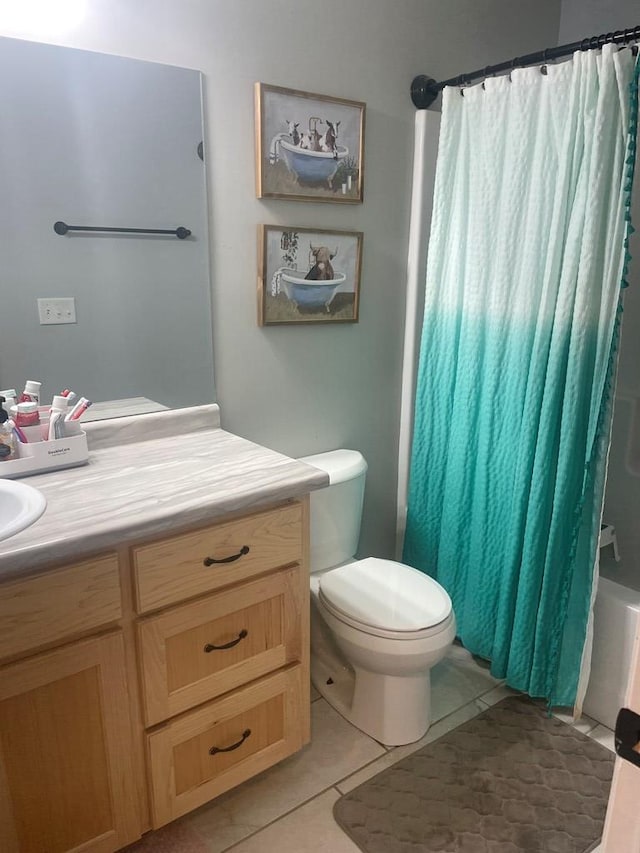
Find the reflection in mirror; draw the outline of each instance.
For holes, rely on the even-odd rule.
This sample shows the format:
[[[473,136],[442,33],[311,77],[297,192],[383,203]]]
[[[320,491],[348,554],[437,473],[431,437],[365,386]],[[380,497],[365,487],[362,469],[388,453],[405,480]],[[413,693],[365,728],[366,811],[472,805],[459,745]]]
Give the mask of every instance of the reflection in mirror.
[[[42,403],[66,387],[96,402],[86,418],[208,403],[214,399],[206,188],[203,148],[201,75],[198,71],[36,43],[0,38],[0,102],[2,106],[0,141],[0,274],[2,282],[0,310],[0,389],[15,387],[19,394],[27,379],[42,380]],[[75,226],[164,230],[188,229],[190,235],[73,231],[55,233],[54,222]],[[103,401],[129,400],[115,410]]]

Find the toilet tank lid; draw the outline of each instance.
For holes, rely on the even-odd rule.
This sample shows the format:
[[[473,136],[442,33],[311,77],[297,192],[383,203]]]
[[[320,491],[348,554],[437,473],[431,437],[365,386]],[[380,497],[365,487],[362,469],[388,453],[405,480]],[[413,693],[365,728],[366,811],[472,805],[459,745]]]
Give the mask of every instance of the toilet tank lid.
[[[304,463],[311,465],[324,471],[329,475],[330,485],[350,480],[366,473],[368,465],[362,454],[357,451],[345,449],[336,450],[303,457],[298,460]]]

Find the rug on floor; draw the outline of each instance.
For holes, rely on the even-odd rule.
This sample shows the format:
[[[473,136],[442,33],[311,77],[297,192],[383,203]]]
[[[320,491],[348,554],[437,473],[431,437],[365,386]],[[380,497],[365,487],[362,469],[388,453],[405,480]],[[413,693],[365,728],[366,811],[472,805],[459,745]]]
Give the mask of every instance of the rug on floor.
[[[546,709],[523,697],[510,697],[378,774],[335,802],[334,815],[339,825],[365,853],[569,853],[587,853],[601,837],[614,763],[614,753],[561,721],[547,715]]]

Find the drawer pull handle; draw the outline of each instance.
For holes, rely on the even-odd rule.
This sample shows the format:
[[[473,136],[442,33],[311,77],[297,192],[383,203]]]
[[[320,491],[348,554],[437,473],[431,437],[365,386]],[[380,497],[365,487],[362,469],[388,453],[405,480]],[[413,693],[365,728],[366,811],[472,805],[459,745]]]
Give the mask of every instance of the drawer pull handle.
[[[211,557],[206,557],[203,561],[203,565],[208,566],[215,564],[219,564],[235,562],[237,560],[242,556],[250,552],[250,548],[246,544],[240,549],[239,553],[222,559],[218,559]]]
[[[218,747],[214,746],[210,748],[209,753],[212,756],[218,753],[223,753],[230,752],[240,747],[251,734],[251,729],[246,729],[243,733],[241,739],[235,743],[227,747],[223,748]]]
[[[225,644],[216,646],[212,644],[206,644],[204,648],[204,653],[209,653],[215,650],[224,650],[232,648],[238,644],[241,640],[248,636],[248,632],[246,629],[242,629],[236,639],[229,642]]]

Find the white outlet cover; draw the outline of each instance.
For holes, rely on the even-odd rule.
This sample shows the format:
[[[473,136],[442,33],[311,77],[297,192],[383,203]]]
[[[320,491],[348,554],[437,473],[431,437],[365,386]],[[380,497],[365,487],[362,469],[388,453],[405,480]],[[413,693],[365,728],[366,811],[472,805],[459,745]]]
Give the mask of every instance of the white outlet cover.
[[[40,325],[48,325],[73,324],[77,322],[76,317],[75,298],[71,297],[49,297],[37,299],[39,319]]]

